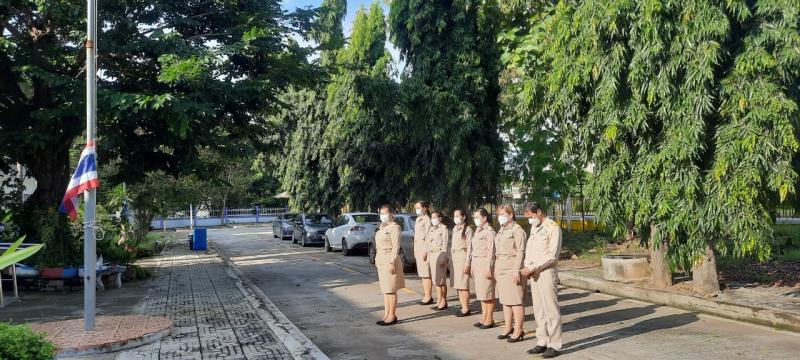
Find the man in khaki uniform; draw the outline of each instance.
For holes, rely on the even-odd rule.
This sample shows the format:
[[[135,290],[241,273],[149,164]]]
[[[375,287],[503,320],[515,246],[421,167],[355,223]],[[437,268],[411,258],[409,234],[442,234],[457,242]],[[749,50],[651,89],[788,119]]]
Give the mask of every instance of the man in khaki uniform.
[[[531,278],[531,288],[534,314],[537,325],[536,331],[537,339],[537,346],[527,352],[530,354],[542,354],[542,358],[552,358],[558,356],[562,346],[561,336],[562,328],[560,310],[557,297],[557,264],[561,246],[561,228],[556,222],[544,215],[541,207],[536,203],[527,203],[525,207],[524,215],[528,218],[531,225],[531,231],[526,246],[526,251],[522,275]]]

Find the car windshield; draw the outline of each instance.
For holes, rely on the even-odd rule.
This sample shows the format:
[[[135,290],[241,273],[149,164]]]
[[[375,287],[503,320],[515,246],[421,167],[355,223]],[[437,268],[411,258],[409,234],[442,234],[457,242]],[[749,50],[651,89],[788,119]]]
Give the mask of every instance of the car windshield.
[[[318,214],[316,215],[310,215],[306,216],[305,220],[305,224],[310,225],[325,225],[333,223],[330,217],[330,216],[323,214]]]
[[[290,221],[294,221],[297,217],[297,214],[284,214],[283,218],[286,220]]]
[[[358,223],[365,223],[380,222],[380,219],[378,215],[372,214],[363,214],[359,215],[354,215],[352,216],[355,222]]]

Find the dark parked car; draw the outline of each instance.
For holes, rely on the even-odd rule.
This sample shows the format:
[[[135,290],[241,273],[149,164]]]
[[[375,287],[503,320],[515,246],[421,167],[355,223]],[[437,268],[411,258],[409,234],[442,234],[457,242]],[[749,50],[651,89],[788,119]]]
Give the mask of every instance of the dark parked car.
[[[294,226],[294,222],[298,215],[297,213],[282,213],[284,214],[279,214],[275,221],[273,221],[272,228],[274,237],[282,239],[291,238]]]
[[[295,219],[292,236],[292,243],[300,243],[303,247],[312,244],[324,244],[325,232],[332,226],[333,222],[332,218],[328,214],[316,213],[310,214],[302,213]]]

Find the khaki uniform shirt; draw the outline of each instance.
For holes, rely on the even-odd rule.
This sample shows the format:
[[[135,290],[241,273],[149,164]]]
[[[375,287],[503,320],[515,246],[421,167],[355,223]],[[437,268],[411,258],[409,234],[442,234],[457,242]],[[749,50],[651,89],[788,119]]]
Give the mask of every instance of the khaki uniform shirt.
[[[431,227],[430,217],[426,215],[421,215],[416,218],[415,227],[414,240],[414,244],[415,252],[422,250],[426,250],[427,246],[426,242],[430,227]]]
[[[449,252],[450,247],[449,240],[449,231],[446,225],[442,224],[437,225],[431,225],[427,239],[427,250],[429,253],[442,252]]]
[[[551,260],[557,262],[560,253],[562,237],[561,228],[557,223],[547,216],[539,227],[532,227],[525,251],[525,266],[531,271]],[[555,269],[555,265],[551,268]]]
[[[501,226],[495,237],[495,247],[496,257],[498,258],[502,257],[514,259],[514,268],[521,269],[523,265],[523,260],[525,253],[525,233],[523,228],[515,222],[509,225]]]
[[[471,255],[471,239],[473,235],[473,231],[471,227],[464,223],[455,226],[452,230],[451,243],[451,253],[455,254],[458,253],[465,253],[468,262]]]
[[[495,254],[495,249],[494,242],[495,232],[491,225],[488,222],[476,228],[475,232],[471,240],[471,253],[469,259],[477,257],[483,257],[490,258],[490,266],[494,266]]]

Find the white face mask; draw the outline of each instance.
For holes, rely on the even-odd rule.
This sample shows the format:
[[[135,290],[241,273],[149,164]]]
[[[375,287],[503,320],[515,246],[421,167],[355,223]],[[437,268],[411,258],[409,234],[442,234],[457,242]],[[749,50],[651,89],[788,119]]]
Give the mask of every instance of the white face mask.
[[[541,220],[539,218],[535,217],[533,218],[529,218],[528,220],[530,225],[535,226],[535,227],[540,225],[541,224]]]
[[[385,223],[389,221],[389,215],[385,214],[380,214],[380,218],[381,222]]]
[[[475,226],[480,226],[483,222],[482,218],[478,217],[474,217],[476,218],[473,218]]]
[[[422,209],[420,208],[416,208],[415,211],[417,216],[421,216],[423,213]]]
[[[454,217],[454,222],[456,225],[460,225],[463,221],[462,217]]]
[[[432,225],[435,226],[439,225],[440,224],[440,220],[436,219],[432,219],[431,222]]]
[[[507,216],[501,215],[499,216],[498,217],[498,221],[500,225],[504,225],[508,222],[509,218]]]

